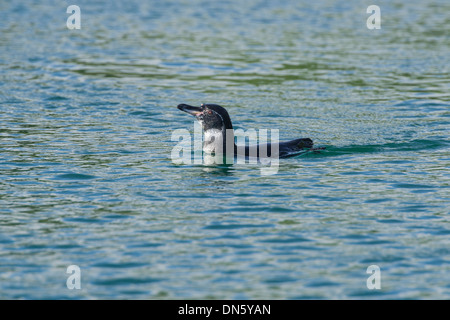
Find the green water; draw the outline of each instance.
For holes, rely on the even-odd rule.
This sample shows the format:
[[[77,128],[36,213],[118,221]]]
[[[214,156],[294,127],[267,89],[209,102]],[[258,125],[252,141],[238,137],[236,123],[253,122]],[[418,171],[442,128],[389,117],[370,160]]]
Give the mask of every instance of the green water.
[[[0,9],[0,299],[52,299],[375,299],[450,299],[450,156],[449,1],[377,1],[381,9],[381,30],[366,29],[368,1],[161,1],[76,1],[81,10],[81,30],[66,29],[67,7],[73,3],[47,0],[32,4],[27,1],[2,1]],[[172,164],[172,131],[182,128],[193,131],[193,119],[175,107],[179,104],[215,103],[226,107],[236,128],[278,129],[282,140],[307,137],[326,150],[280,161],[277,175],[262,176],[257,165],[209,166]],[[81,289],[69,290],[66,285],[68,265],[81,267]],[[379,265],[381,272],[381,289],[369,290],[366,285],[368,266]]]

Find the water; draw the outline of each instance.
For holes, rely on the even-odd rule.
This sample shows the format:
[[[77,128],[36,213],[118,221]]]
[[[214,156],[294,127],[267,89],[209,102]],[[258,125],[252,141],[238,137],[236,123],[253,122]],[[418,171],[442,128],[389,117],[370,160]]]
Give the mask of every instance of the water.
[[[373,1],[230,1],[213,2],[201,1],[77,1],[81,9],[81,30],[66,29],[67,7],[73,3],[49,0],[31,4],[27,1],[2,1],[0,7],[0,299],[220,299],[351,299],[355,298],[418,299],[450,299],[450,263],[449,168],[450,162],[449,1],[378,1],[382,19],[381,30],[367,30],[367,8]],[[193,118],[175,108],[180,102],[195,105],[208,102],[226,106],[236,128],[279,129],[281,140],[308,136],[327,151],[281,160],[278,174],[263,177],[257,165],[211,166],[173,164],[169,155],[176,143],[170,137],[176,128],[193,129]],[[81,270],[81,291],[66,288],[68,265],[78,265]],[[381,267],[381,290],[369,290],[366,285],[369,265]]]

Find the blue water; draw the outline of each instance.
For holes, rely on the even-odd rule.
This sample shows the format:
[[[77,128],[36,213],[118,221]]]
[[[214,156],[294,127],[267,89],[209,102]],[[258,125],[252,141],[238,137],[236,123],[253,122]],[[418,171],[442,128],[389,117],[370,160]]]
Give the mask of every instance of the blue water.
[[[381,30],[367,30],[367,8],[373,1],[137,1],[42,1],[35,3],[27,1],[2,1],[0,7],[0,299],[209,299],[450,299],[450,76],[449,1],[377,1],[381,9]],[[325,151],[281,160],[277,175],[262,176],[257,165],[209,166],[172,164],[173,130],[182,128],[193,131],[193,118],[175,108],[179,104],[217,103],[227,108],[236,128],[279,129],[281,140],[309,137]],[[68,30],[66,8],[73,3],[81,8],[81,30]],[[81,267],[81,289],[69,290],[66,285],[68,265]],[[368,266],[380,266],[381,289],[367,289]]]

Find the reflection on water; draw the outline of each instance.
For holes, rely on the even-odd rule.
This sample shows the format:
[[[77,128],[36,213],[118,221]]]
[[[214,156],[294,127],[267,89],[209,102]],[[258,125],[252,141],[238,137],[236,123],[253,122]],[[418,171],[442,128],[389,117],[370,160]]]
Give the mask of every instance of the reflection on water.
[[[233,175],[234,170],[233,168],[233,164],[221,164],[217,165],[213,163],[207,164],[206,163],[202,171],[215,175],[224,176]]]

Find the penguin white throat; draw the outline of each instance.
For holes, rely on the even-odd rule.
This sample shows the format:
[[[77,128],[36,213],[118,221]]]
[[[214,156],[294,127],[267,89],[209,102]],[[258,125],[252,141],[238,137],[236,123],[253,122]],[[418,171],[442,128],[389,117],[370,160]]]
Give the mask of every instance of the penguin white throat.
[[[205,131],[204,132],[203,151],[206,153],[220,153],[220,152],[223,147],[223,143],[224,135],[223,130],[219,129],[210,129]]]
[[[203,152],[211,154],[225,154],[227,150],[226,151],[226,147],[227,139],[234,147],[234,138],[233,129],[226,130],[223,126],[221,129],[213,128],[208,129],[204,131]]]

